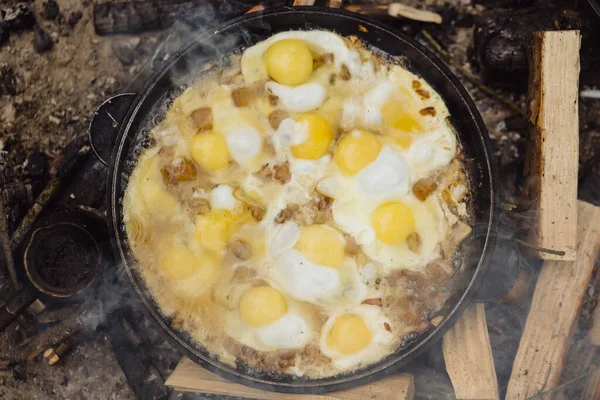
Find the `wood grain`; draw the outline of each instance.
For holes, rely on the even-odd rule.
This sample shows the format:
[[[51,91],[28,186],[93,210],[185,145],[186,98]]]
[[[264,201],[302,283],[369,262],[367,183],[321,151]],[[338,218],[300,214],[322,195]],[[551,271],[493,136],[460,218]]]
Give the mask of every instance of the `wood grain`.
[[[557,261],[546,261],[538,278],[529,313],[514,363],[507,391],[507,399],[524,399],[551,390],[557,386],[563,367],[568,349],[571,343],[573,331],[585,291],[590,280],[597,253],[600,249],[600,208],[584,202],[578,201],[578,212],[577,260],[573,262]]]
[[[600,303],[598,303],[595,308],[592,317],[592,326],[587,335],[587,337],[590,343],[595,346],[600,346]],[[597,287],[600,282],[600,274],[597,272],[595,279],[594,286]]]
[[[454,388],[457,399],[482,400],[499,399],[497,377],[494,365],[485,315],[485,309],[483,304],[472,304],[465,311],[458,321],[443,337],[443,351],[446,367]]]
[[[242,397],[253,399],[276,400],[357,400],[371,399],[392,400],[413,400],[415,391],[414,378],[411,374],[403,373],[390,376],[369,384],[352,389],[320,395],[306,395],[286,394],[264,391],[228,381],[204,369],[186,358],[183,358],[165,384],[179,391],[188,391]]]
[[[540,247],[565,252],[559,255],[540,252],[539,257],[543,259],[572,261],[576,258],[577,187],[579,134],[578,115],[578,92],[580,67],[579,52],[581,39],[579,31],[556,31],[552,32],[534,32],[530,57],[529,100],[529,115],[531,143],[525,169],[527,178],[523,194],[532,202],[528,205],[537,211],[537,223],[535,229],[531,230],[533,239]]]
[[[586,381],[585,387],[582,395],[580,400],[600,400],[600,368],[596,368],[589,371]]]

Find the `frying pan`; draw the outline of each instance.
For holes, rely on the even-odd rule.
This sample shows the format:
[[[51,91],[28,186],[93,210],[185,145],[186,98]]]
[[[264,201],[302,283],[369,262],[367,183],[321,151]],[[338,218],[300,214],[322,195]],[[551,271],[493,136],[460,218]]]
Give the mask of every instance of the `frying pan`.
[[[186,356],[209,370],[230,380],[261,389],[289,393],[319,393],[358,386],[392,373],[412,360],[441,338],[471,301],[498,297],[512,285],[502,283],[497,276],[508,275],[508,281],[514,280],[519,270],[503,261],[513,250],[509,244],[503,243],[500,257],[494,256],[498,226],[498,188],[497,173],[487,132],[474,104],[459,81],[443,62],[414,40],[374,20],[350,12],[316,7],[284,7],[247,15],[236,19],[213,31],[203,34],[174,54],[146,84],[139,94],[125,94],[106,102],[97,112],[90,129],[91,142],[96,152],[109,166],[108,189],[109,196],[108,213],[113,246],[117,259],[121,261],[129,281],[153,318]],[[239,364],[234,367],[219,362],[216,356],[208,352],[185,332],[172,327],[170,319],[162,313],[145,284],[137,267],[126,233],[123,221],[123,195],[137,158],[144,148],[151,145],[150,130],[164,117],[167,107],[182,91],[186,84],[201,76],[206,63],[218,66],[226,55],[242,50],[280,31],[323,29],[345,35],[355,35],[367,43],[401,59],[404,66],[427,80],[445,100],[467,162],[474,233],[463,246],[463,253],[452,283],[452,293],[441,313],[447,317],[437,328],[432,326],[379,362],[357,370],[332,377],[316,379],[264,372]],[[484,281],[485,292],[476,293]],[[117,120],[116,113],[124,117]]]

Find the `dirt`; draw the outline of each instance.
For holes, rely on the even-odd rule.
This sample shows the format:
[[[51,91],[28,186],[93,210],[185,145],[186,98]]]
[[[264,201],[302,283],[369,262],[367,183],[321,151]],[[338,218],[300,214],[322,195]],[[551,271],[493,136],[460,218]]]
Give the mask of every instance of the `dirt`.
[[[0,371],[0,398],[8,400],[45,400],[51,398],[70,399],[126,400],[135,398],[128,385],[127,381],[114,356],[107,338],[102,335],[95,339],[87,341],[54,365],[50,366],[45,362],[37,359],[18,366]]]
[[[11,35],[7,43],[0,47],[0,67],[9,66],[14,70],[16,95],[0,95],[0,124],[2,132],[0,143],[24,155],[38,150],[54,158],[70,140],[87,132],[90,116],[102,101],[124,89],[139,71],[143,59],[129,66],[123,66],[111,49],[111,44],[116,38],[106,38],[95,35],[92,20],[92,1],[57,0],[63,19],[45,20],[40,17],[43,1],[37,0],[31,3],[39,25],[50,35],[54,43],[52,50],[39,54],[33,49],[34,31],[26,31]],[[82,12],[82,18],[72,27],[68,22],[68,16],[78,12]]]

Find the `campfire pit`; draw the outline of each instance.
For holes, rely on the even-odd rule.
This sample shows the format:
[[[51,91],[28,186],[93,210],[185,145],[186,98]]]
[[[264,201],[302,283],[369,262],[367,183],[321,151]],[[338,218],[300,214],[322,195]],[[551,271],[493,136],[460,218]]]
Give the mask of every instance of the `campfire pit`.
[[[502,239],[515,244],[521,266],[518,284],[502,299],[470,309],[442,343],[417,361],[407,371],[362,388],[365,392],[331,394],[330,399],[376,394],[381,398],[504,398],[522,398],[543,392],[583,399],[598,397],[597,327],[600,323],[596,305],[600,282],[595,267],[598,236],[591,228],[598,217],[591,205],[579,205],[580,220],[575,219],[577,175],[581,181],[579,187],[585,201],[600,203],[592,182],[599,182],[598,120],[600,101],[594,99],[595,89],[571,81],[570,91],[559,94],[545,112],[551,116],[565,98],[581,103],[563,121],[562,136],[548,136],[546,149],[541,151],[546,182],[540,187],[551,189],[539,196],[555,203],[544,230],[551,233],[558,223],[559,232],[553,236],[534,234],[536,203],[531,191],[524,193],[523,161],[540,131],[527,131],[527,123],[537,124],[541,132],[550,129],[543,118],[527,120],[526,86],[528,42],[516,63],[510,64],[510,78],[499,86],[493,76],[508,64],[489,64],[503,59],[483,57],[505,40],[520,13],[537,16],[543,29],[574,28],[582,30],[582,81],[596,82],[587,39],[596,15],[577,9],[578,15],[562,13],[571,5],[553,4],[553,13],[536,13],[534,2],[507,2],[444,6],[407,0],[404,5],[424,12],[397,18],[385,9],[359,5],[356,10],[371,13],[417,38],[452,66],[474,97],[489,130],[500,166],[504,206],[509,223],[500,233]],[[5,252],[12,248],[13,257],[0,257],[0,300],[6,299],[11,291],[10,271],[22,272],[22,255],[18,248],[25,242],[35,222],[61,207],[85,206],[103,210],[104,187],[93,182],[104,182],[107,168],[95,158],[85,140],[74,145],[77,160],[58,173],[60,163],[74,156],[59,151],[67,142],[85,131],[86,116],[111,94],[137,90],[147,75],[204,23],[202,19],[172,17],[194,2],[179,0],[159,9],[156,2],[141,2],[137,5],[98,5],[80,10],[58,0],[59,15],[52,17],[56,3],[31,7],[38,23],[55,45],[40,55],[33,48],[34,31],[10,28],[8,41],[3,45],[0,31],[0,54],[18,54],[3,66],[0,87],[0,124],[7,123],[7,135],[0,136],[0,159],[0,213],[9,215],[4,228],[0,222],[0,241]],[[44,298],[17,321],[21,329],[8,331],[0,340],[18,344],[13,352],[0,351],[0,381],[9,382],[8,389],[0,388],[0,397],[11,398],[13,388],[27,389],[32,368],[47,368],[37,374],[65,374],[86,364],[86,368],[124,370],[117,382],[130,384],[118,398],[137,396],[141,398],[168,396],[172,389],[164,386],[165,381],[176,389],[262,398],[271,396],[219,380],[184,359],[174,371],[179,355],[145,317],[119,281],[119,270],[108,267],[90,289],[90,294],[63,305]],[[49,67],[82,70],[75,57],[67,62],[72,40],[86,39],[93,53],[86,53],[96,77],[85,71],[80,87],[96,98],[81,100],[79,104],[67,102],[64,88],[58,89],[57,77],[51,76],[40,86],[50,93],[60,93],[54,106],[49,100],[36,110],[32,93],[39,75],[32,78],[24,60],[58,60]],[[501,4],[513,18],[496,39],[497,32],[485,31],[485,18],[502,14]],[[61,159],[43,167],[41,174],[28,173],[26,159],[35,162],[34,151],[41,151],[47,159]],[[152,9],[153,24],[136,24],[113,18]],[[29,117],[38,130],[46,132],[43,139],[18,126]],[[546,342],[540,328],[548,324],[562,339]],[[585,233],[584,260],[576,256],[576,235]],[[127,39],[128,57],[118,56],[113,44]],[[255,2],[242,5],[236,14],[271,6],[267,1],[256,8]],[[569,83],[574,72],[560,72],[551,82]],[[560,56],[551,58],[550,66],[574,58],[561,51]],[[100,347],[106,356],[93,363],[82,355],[98,353]],[[553,253],[563,254],[563,261],[547,261],[540,266],[539,258],[548,259]],[[550,369],[547,380],[536,379],[546,361]],[[330,6],[346,8],[354,6],[345,2],[328,2]],[[544,94],[550,91],[543,80],[528,89],[544,88]],[[522,50],[523,37],[516,35],[512,44]],[[559,297],[551,288],[566,281]],[[556,220],[557,212],[569,217],[569,223]],[[121,33],[129,36],[100,37],[95,34]],[[68,390],[55,383],[63,397],[69,397]],[[566,176],[556,187],[555,172]],[[27,58],[19,46],[32,46]],[[82,10],[82,21],[68,16]],[[522,200],[529,200],[530,211],[524,211]],[[581,146],[581,158],[576,157],[575,147]],[[101,75],[105,70],[114,82]],[[159,32],[133,33],[151,29]],[[17,226],[26,212],[25,223]],[[580,87],[587,90],[579,96]]]

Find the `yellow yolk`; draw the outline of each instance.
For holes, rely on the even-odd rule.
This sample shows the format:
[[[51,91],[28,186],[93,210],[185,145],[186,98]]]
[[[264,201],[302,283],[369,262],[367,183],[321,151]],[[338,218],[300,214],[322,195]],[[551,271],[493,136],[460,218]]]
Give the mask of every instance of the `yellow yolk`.
[[[353,354],[365,348],[371,342],[371,333],[367,325],[363,319],[355,315],[348,314],[337,317],[332,327],[327,336],[326,342],[328,347],[335,349],[343,354]]]
[[[309,49],[304,41],[297,39],[286,39],[277,42],[268,48],[266,59],[266,69],[270,77],[279,83],[286,85],[298,85],[306,82],[312,73],[313,65],[313,59]]]
[[[315,114],[304,114],[296,119],[296,122],[308,124],[307,125],[308,134],[306,140],[302,143],[291,147],[292,154],[297,158],[304,159],[309,159],[313,160],[321,157],[326,153],[333,138],[332,131],[328,122],[323,118]]]
[[[398,202],[392,202],[383,204],[376,208],[372,214],[372,226],[378,239],[382,242],[389,244],[395,244],[404,241],[414,229],[415,223],[413,214],[409,208],[403,204]]]
[[[210,171],[215,171],[224,168],[229,164],[230,156],[226,141],[222,134],[211,132],[196,135],[192,140],[190,146],[190,152],[193,159],[200,166]]]
[[[237,228],[247,219],[248,215],[246,211],[241,208],[232,212],[227,210],[214,210],[205,215],[197,215],[195,221],[195,233],[201,245],[207,250],[217,254],[221,254],[225,251],[226,245]]]
[[[374,134],[364,131],[358,131],[358,134],[352,133],[348,134],[342,138],[338,145],[335,155],[335,160],[339,168],[345,173],[349,175],[355,175],[377,158],[382,147],[380,142]]]
[[[407,108],[404,103],[398,100],[391,100],[382,106],[381,110],[384,121],[387,125],[407,133],[419,133],[423,132],[424,128],[421,122],[420,115],[408,109]]]
[[[177,245],[170,247],[160,259],[160,263],[164,274],[168,279],[177,280],[189,278],[199,267],[199,261],[196,255],[186,246]]]
[[[298,241],[296,245],[297,249],[310,261],[317,264],[329,267],[336,267],[340,266],[344,258],[344,250],[345,244],[343,239],[338,232],[325,225],[320,225],[316,224],[303,227]]]
[[[277,290],[268,286],[256,286],[248,289],[240,298],[239,309],[242,319],[249,325],[253,327],[261,327],[269,324],[281,318],[287,311],[287,303],[285,297]]]
[[[399,145],[402,149],[406,150],[407,149],[411,146],[412,142],[412,140],[411,136],[405,135],[401,135],[403,136],[398,136],[394,137],[394,142]]]

